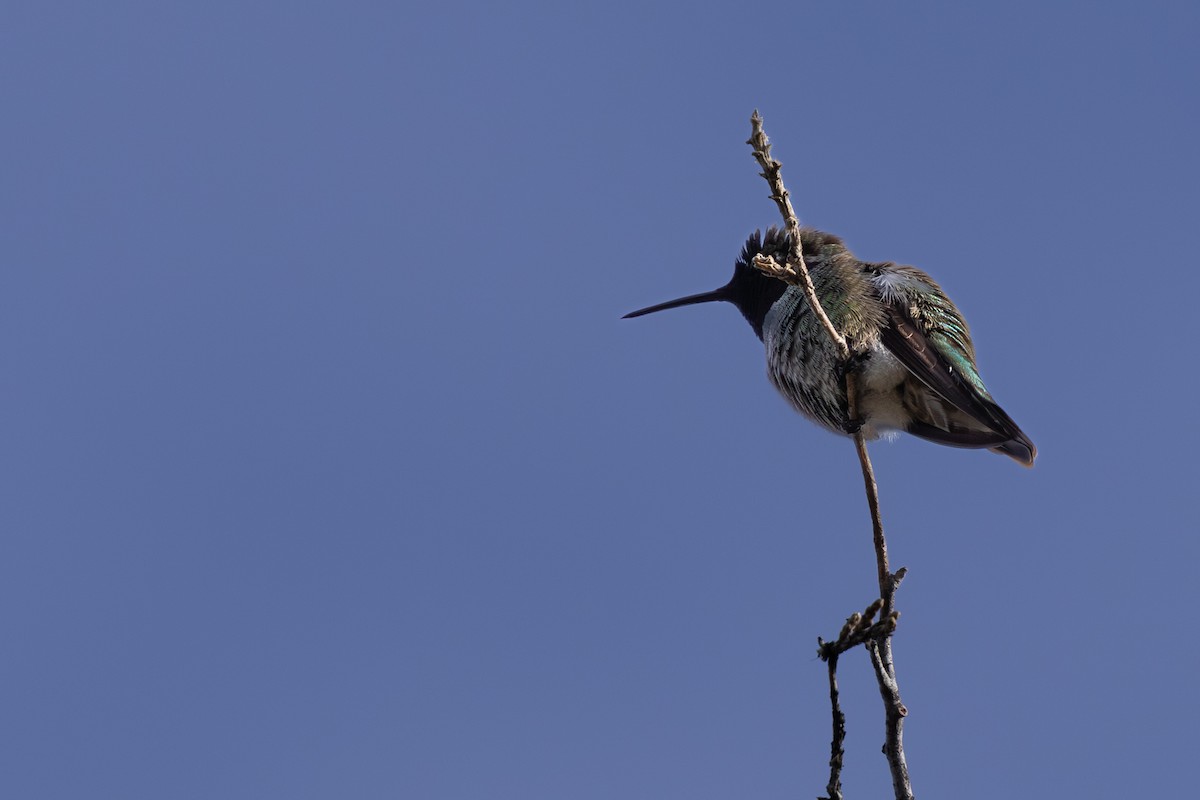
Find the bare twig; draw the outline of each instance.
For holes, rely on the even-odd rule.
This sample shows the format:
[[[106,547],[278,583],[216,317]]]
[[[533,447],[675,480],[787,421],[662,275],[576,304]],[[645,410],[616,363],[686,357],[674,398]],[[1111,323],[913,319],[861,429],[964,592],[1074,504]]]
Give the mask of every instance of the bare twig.
[[[834,652],[827,660],[832,716],[832,733],[830,767],[830,777],[827,787],[828,796],[818,800],[844,800],[840,777],[844,758],[845,716],[840,707],[838,686],[836,674],[838,654]]]
[[[874,622],[875,616],[882,608],[882,600],[876,599],[861,613],[855,613],[848,618],[835,641],[827,642],[818,637],[818,656],[827,663],[829,680],[833,735],[831,740],[830,777],[827,787],[828,796],[818,800],[843,800],[840,777],[844,760],[845,716],[841,709],[836,674],[838,659],[842,653],[867,641],[885,638],[894,631],[898,612],[893,612],[878,622]]]
[[[864,642],[868,647],[885,707],[886,725],[885,751],[891,772],[896,800],[912,800],[913,796],[903,749],[902,724],[907,712],[900,699],[891,646],[891,637],[898,615],[894,610],[895,592],[904,574],[903,569],[894,574],[890,572],[887,549],[879,507],[878,490],[862,430],[853,435],[860,462],[872,523],[880,594],[879,609],[883,615],[879,623],[848,622],[837,642],[830,646],[822,642],[822,657],[829,663],[834,726],[831,759],[830,798],[840,798],[840,776],[845,720],[838,703],[835,672],[837,656],[846,649]],[[802,289],[812,310],[830,337],[845,368],[848,420],[858,420],[858,379],[850,364],[849,344],[824,311],[803,258],[800,226],[781,176],[781,163],[772,157],[762,118],[756,110],[751,117],[752,133],[749,141],[755,158],[763,170],[760,174],[768,183],[791,238],[791,247],[786,264],[780,265],[768,256],[755,257],[754,265],[763,272]]]
[[[891,636],[871,641],[866,644],[876,674],[880,692],[885,707],[886,723],[886,733],[884,753],[892,773],[894,792],[897,800],[912,800],[913,796],[903,745],[902,728],[904,718],[908,713],[900,698],[892,655]]]
[[[754,157],[764,171],[759,174],[768,182],[772,192],[771,199],[775,200],[787,228],[792,243],[787,265],[782,268],[775,265],[776,273],[767,272],[788,283],[802,287],[811,307],[835,344],[843,361],[849,360],[850,353],[846,340],[829,319],[817,297],[815,288],[803,259],[800,226],[781,176],[781,163],[771,157],[771,145],[762,125],[762,118],[756,109],[751,117],[752,134],[747,143],[752,146]],[[761,266],[757,258],[755,265],[762,271],[768,264],[775,264],[772,258],[764,257]],[[788,273],[796,277],[799,281],[787,279]]]
[[[868,504],[872,520],[874,541],[877,563],[877,576],[885,612],[890,611],[894,603],[894,595],[895,587],[890,573],[886,541],[884,534],[879,506],[878,489],[864,436],[858,431],[854,436],[855,445],[859,457]],[[847,374],[847,390],[850,419],[857,419],[857,397],[851,398],[851,386],[854,385],[854,394],[857,394],[857,382],[852,375]]]
[[[818,656],[823,660],[827,661],[859,645],[873,641],[877,641],[889,636],[895,631],[900,612],[893,611],[873,624],[872,618],[864,615],[856,614],[849,618],[836,641],[828,642],[818,637]],[[877,611],[881,605],[881,601],[876,600],[872,605]]]

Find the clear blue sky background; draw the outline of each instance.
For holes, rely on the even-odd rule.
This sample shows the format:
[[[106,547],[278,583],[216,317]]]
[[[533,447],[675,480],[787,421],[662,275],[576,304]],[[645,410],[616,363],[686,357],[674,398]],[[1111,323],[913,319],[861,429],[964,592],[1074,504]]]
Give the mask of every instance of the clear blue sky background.
[[[725,282],[746,233],[777,220],[746,146],[750,111],[761,108],[803,221],[841,234],[862,258],[914,263],[935,274],[973,323],[984,379],[1041,449],[1037,467],[907,439],[873,447],[895,566],[909,566],[896,645],[914,784],[921,798],[1185,796],[1195,791],[1197,633],[1196,409],[1197,187],[1200,183],[1200,13],[1194,3],[840,3],[714,4],[92,3],[8,2],[0,28],[3,165],[0,181],[0,391],[6,423],[0,429],[0,794],[15,798],[796,798],[823,792],[830,734],[824,676],[814,645],[875,596],[869,529],[852,446],[796,417],[765,381],[761,345],[731,306],[705,306],[624,322],[622,312]],[[846,786],[853,797],[887,797],[878,694],[862,652],[842,667],[849,731]]]

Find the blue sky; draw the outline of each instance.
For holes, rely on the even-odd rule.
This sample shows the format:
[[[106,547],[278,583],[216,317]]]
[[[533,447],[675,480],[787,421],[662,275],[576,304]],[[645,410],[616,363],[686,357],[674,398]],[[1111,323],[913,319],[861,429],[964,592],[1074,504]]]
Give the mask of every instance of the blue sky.
[[[814,644],[875,596],[869,526],[852,446],[795,416],[766,382],[761,345],[731,306],[703,306],[622,322],[625,311],[724,283],[746,234],[777,219],[745,143],[751,110],[761,109],[803,222],[840,234],[861,258],[913,263],[935,275],[971,321],[984,380],[1040,448],[1037,468],[906,438],[873,447],[894,566],[907,566],[896,649],[917,796],[996,798],[1028,793],[1101,798],[1191,792],[1200,643],[1189,611],[1196,605],[1195,240],[1200,128],[1194,3],[781,3],[762,6],[658,4],[10,3],[0,26],[4,159],[0,193],[0,394],[5,408],[0,479],[0,778],[5,796],[117,798],[790,798],[824,791],[829,730],[823,671]],[[843,659],[849,796],[887,796],[879,700],[864,653]]]

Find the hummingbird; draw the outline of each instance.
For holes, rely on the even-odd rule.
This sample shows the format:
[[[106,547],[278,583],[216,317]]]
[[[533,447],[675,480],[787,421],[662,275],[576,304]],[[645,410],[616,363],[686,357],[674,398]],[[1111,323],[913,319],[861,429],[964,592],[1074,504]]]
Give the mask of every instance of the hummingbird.
[[[952,301],[927,273],[912,266],[859,261],[837,236],[807,227],[801,231],[802,254],[824,311],[849,344],[851,358],[845,364],[800,288],[766,275],[752,265],[755,255],[764,254],[784,265],[792,244],[787,231],[771,226],[763,236],[758,230],[746,241],[729,282],[718,289],[665,302],[623,315],[630,318],[687,305],[720,301],[734,304],[765,346],[769,381],[798,412],[830,432],[851,435],[860,431],[869,440],[904,432],[939,444],[964,448],[987,448],[1031,468],[1036,455],[1036,446],[994,400],[979,375],[967,323]],[[858,419],[849,418],[845,381],[846,370],[854,370],[858,380]]]

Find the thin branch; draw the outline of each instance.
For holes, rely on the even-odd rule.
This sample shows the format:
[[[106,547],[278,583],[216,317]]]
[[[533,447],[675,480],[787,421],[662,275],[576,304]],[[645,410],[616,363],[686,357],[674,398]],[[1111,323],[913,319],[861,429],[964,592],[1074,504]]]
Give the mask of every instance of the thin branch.
[[[836,674],[838,654],[834,653],[827,659],[828,675],[832,713],[832,733],[830,767],[830,777],[827,787],[828,796],[818,800],[844,800],[840,778],[844,757],[845,722],[845,716],[840,707],[838,686]]]
[[[895,796],[899,800],[912,800],[913,796],[903,749],[902,724],[907,712],[900,699],[891,649],[891,637],[898,615],[893,609],[895,592],[904,574],[903,569],[894,574],[890,572],[886,543],[879,506],[878,489],[863,433],[859,429],[853,435],[860,462],[872,523],[880,596],[881,621],[873,626],[872,636],[860,639],[854,644],[865,643],[868,647],[885,707],[886,723],[885,753],[892,773]],[[747,143],[752,146],[754,157],[763,170],[760,174],[768,183],[791,238],[791,247],[786,264],[780,265],[769,257],[759,256],[753,260],[756,268],[787,283],[801,288],[813,312],[827,332],[840,357],[845,372],[848,419],[859,421],[858,405],[859,395],[858,377],[850,364],[849,344],[824,311],[803,258],[800,226],[781,176],[781,163],[771,157],[771,146],[763,126],[763,120],[756,109],[751,118],[752,134]],[[831,695],[835,733],[831,759],[830,797],[840,797],[841,741],[837,733],[840,724],[844,731],[844,719],[837,701],[835,666],[840,650],[835,647],[823,656],[830,665]],[[862,634],[864,630],[861,620],[852,626],[849,621],[838,639],[849,641],[848,627]]]
[[[908,710],[901,702],[892,654],[891,637],[887,636],[881,639],[867,642],[866,646],[871,658],[885,709],[886,723],[885,727],[886,733],[884,752],[892,774],[894,793],[898,800],[914,800],[903,745],[902,726]]]
[[[872,520],[874,545],[876,554],[878,580],[885,613],[890,612],[894,604],[895,583],[890,572],[886,540],[884,534],[879,504],[878,489],[872,465],[868,453],[865,439],[861,431],[855,431],[854,440],[860,463],[867,500]],[[851,373],[847,377],[847,390],[850,419],[858,419],[857,408],[857,376]]]
[[[867,643],[870,648],[888,640],[895,629],[899,613],[892,611],[875,623],[875,615],[881,611],[883,603],[882,599],[876,599],[861,613],[855,613],[848,618],[835,641],[827,642],[818,637],[818,657],[827,662],[830,688],[833,734],[831,742],[830,779],[827,785],[828,796],[819,800],[843,800],[840,777],[844,759],[845,717],[840,706],[836,674],[838,658],[843,653],[861,644]],[[898,756],[903,760],[902,750]]]
[[[787,265],[780,267],[770,257],[765,257],[761,263],[755,258],[755,266],[773,276],[802,288],[811,307],[835,344],[843,361],[848,361],[850,354],[847,342],[826,314],[816,295],[815,288],[803,259],[800,226],[781,176],[781,163],[771,157],[771,145],[762,125],[762,118],[756,109],[751,117],[752,134],[747,143],[752,146],[753,155],[763,170],[760,174],[768,183],[772,192],[771,198],[775,201],[785,223],[791,242]],[[775,273],[768,271],[770,265],[775,265]],[[798,280],[788,280],[789,274]]]
[[[832,642],[827,642],[818,637],[818,657],[827,661],[859,645],[874,640],[880,640],[891,635],[895,630],[900,612],[893,611],[881,618],[878,622],[874,622],[874,615],[882,608],[882,600],[875,600],[862,614],[856,613],[848,618],[839,635],[838,639]]]

